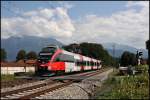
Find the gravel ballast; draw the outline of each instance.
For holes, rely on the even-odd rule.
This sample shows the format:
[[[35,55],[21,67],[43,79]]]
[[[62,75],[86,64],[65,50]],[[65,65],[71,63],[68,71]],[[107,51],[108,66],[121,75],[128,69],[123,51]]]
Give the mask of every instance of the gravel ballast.
[[[37,97],[37,99],[89,99],[91,95],[92,96],[94,92],[94,91],[97,87],[101,87],[102,84],[104,80],[106,80],[109,74],[109,73],[113,72],[113,69],[109,69],[111,70],[108,70],[104,72],[88,78],[79,83],[74,83],[64,88],[59,89],[52,92],[50,92],[44,95]]]

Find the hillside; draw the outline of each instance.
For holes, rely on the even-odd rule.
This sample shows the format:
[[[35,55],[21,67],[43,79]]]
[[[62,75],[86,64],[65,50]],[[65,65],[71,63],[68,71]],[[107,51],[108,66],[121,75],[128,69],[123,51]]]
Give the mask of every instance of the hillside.
[[[21,49],[23,49],[27,51],[27,52],[32,50],[33,51],[39,52],[41,48],[42,48],[47,45],[51,44],[60,45],[58,46],[63,46],[63,44],[57,40],[53,38],[45,38],[29,36],[25,36],[23,37],[11,37],[7,39],[1,39],[1,48],[5,48],[5,49],[7,53],[7,59],[8,61],[13,60],[17,59],[16,58],[17,52]],[[117,44],[115,44],[115,57],[120,57],[124,51],[129,51],[136,54],[136,52],[138,49],[127,45]],[[112,45],[115,43],[102,43],[103,47],[107,50],[109,54],[113,56],[113,52]],[[148,51],[145,49],[143,49],[139,50],[143,52],[143,57],[146,58],[148,57]]]
[[[112,45],[115,44],[115,57],[120,57],[124,51],[128,51],[133,53],[136,54],[138,49],[138,51],[141,51],[143,52],[143,56],[144,58],[148,58],[148,51],[145,49],[139,49],[126,45],[119,44],[113,43],[102,43],[103,46],[106,50],[107,48],[107,50],[109,53],[110,54],[113,56],[113,49]]]
[[[1,39],[1,48],[5,48],[5,49],[7,53],[7,60],[15,60],[15,58],[17,54],[17,52],[21,49],[23,49],[27,51],[34,51],[39,52],[41,48],[42,48],[47,45],[51,44],[55,44],[60,46],[64,45],[63,44],[55,39],[51,38],[43,38],[30,36],[27,36],[23,37],[11,37],[7,39]]]

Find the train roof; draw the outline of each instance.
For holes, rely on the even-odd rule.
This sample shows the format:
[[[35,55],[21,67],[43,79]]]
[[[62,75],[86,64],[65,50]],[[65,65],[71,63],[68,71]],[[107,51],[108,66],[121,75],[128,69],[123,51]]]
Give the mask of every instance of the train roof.
[[[57,45],[50,44],[46,46],[43,48],[54,47],[58,49],[61,48]]]
[[[73,53],[65,50],[61,50],[63,51],[63,53],[71,55],[78,59],[81,59],[77,56],[82,54]],[[91,61],[91,60],[95,62],[99,62],[101,60],[99,60],[92,58],[82,55],[83,56],[83,60]]]

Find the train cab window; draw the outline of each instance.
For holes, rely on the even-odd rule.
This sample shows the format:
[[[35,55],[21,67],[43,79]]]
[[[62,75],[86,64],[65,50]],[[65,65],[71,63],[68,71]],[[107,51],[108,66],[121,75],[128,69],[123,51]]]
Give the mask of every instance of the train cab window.
[[[82,64],[83,62],[77,60],[75,64],[77,65],[75,66],[82,66]]]
[[[56,49],[55,47],[44,47],[46,48],[42,48],[42,52],[49,52],[54,53]]]
[[[96,62],[94,62],[94,66],[96,66]]]
[[[82,64],[84,67],[86,65],[86,61],[83,61]]]
[[[48,53],[46,53],[40,52],[38,56],[38,62],[46,62],[46,63],[51,59],[52,55]]]

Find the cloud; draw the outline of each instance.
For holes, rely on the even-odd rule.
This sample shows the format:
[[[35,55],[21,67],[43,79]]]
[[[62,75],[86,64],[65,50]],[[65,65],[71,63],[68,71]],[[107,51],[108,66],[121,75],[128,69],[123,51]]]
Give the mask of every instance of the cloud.
[[[73,8],[75,6],[73,4],[66,2],[58,1],[57,3],[61,5],[61,6],[66,8],[69,9]]]
[[[23,36],[27,35],[30,36],[48,37],[55,37],[53,38],[62,37],[68,37],[72,36],[72,34],[75,29],[69,16],[67,11],[69,10],[67,8],[59,7],[58,7],[54,9],[47,9],[47,8],[35,10],[23,13],[24,14],[20,17],[4,18],[1,19],[2,33],[2,38],[8,38],[11,36]]]
[[[147,1],[130,1],[124,6],[128,9],[113,13],[111,16],[104,17],[99,15],[87,15],[75,20],[70,19],[69,15],[68,14],[68,9],[72,7],[71,5],[67,4],[63,4],[63,6],[52,9],[44,8],[39,9],[27,12],[25,12],[22,16],[24,17],[2,18],[1,22],[2,30],[2,38],[7,38],[11,36],[23,36],[27,35],[43,37],[52,37],[57,39],[63,43],[66,44],[76,42],[98,42],[96,43],[114,42],[120,44],[124,44],[139,48],[145,48],[145,41],[148,40],[149,26],[149,2]]]
[[[145,48],[145,41],[148,40],[149,26],[149,3],[147,2],[130,2],[126,4],[127,10],[120,11],[112,14],[111,16],[105,17],[100,16],[96,15],[88,15],[82,18],[78,21],[74,21],[75,31],[71,39],[71,41],[78,42],[96,42],[100,43],[109,42],[115,42],[115,43],[128,45],[139,48]],[[136,7],[137,7],[141,7],[141,8],[137,10],[137,8]],[[66,40],[67,43],[71,42],[68,40]],[[135,8],[132,6],[136,6]]]
[[[148,1],[144,2],[146,1],[142,2],[144,1],[128,1],[126,5],[126,7],[130,7],[139,6],[144,7],[142,6],[147,7],[150,6],[148,4],[150,3]]]

